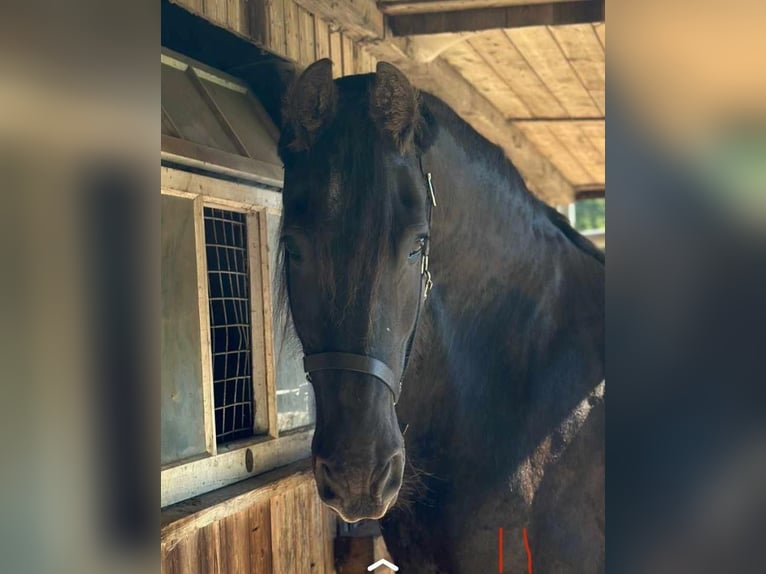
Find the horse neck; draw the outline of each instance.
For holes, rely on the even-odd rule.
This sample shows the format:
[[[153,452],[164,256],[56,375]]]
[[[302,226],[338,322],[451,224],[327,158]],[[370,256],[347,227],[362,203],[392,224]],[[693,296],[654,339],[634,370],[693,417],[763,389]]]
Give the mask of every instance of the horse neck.
[[[489,334],[485,344],[492,346],[503,368],[514,369],[517,379],[526,378],[540,364],[553,364],[551,353],[586,351],[593,364],[579,365],[584,379],[592,378],[603,360],[603,264],[574,244],[552,220],[549,210],[528,192],[519,174],[492,145],[473,134],[466,140],[465,128],[456,130],[441,128],[432,148],[423,157],[423,168],[432,173],[438,206],[433,211],[431,265],[436,286],[431,304],[433,329],[452,331],[452,348],[466,345],[471,334]],[[454,340],[462,333],[465,341]]]

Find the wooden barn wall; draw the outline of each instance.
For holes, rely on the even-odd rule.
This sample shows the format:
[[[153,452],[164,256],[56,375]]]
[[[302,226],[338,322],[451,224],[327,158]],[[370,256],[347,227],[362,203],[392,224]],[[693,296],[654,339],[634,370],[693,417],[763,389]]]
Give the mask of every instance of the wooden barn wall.
[[[280,56],[293,61],[304,67],[318,59],[328,57],[333,60],[335,77],[375,71],[377,60],[342,32],[332,30],[324,20],[307,11],[292,0],[172,0],[177,4],[259,45]]]
[[[336,527],[334,514],[319,500],[310,470],[305,468],[298,472],[272,481],[268,475],[254,479],[260,486],[248,487],[249,480],[234,486],[241,493],[229,498],[213,493],[175,506],[163,512],[161,570],[163,574],[335,574],[333,544]]]

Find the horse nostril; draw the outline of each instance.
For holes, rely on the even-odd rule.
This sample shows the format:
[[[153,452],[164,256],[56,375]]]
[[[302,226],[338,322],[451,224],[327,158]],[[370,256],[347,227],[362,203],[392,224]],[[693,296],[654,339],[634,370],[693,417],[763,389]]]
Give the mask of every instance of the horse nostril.
[[[328,464],[322,461],[317,461],[315,473],[317,480],[317,484],[320,496],[323,500],[327,501],[336,499],[338,496],[332,486],[333,474]]]
[[[319,489],[320,498],[326,501],[333,500],[337,498],[337,496],[333,489],[326,483],[323,483]]]
[[[371,485],[371,493],[374,497],[386,500],[396,494],[401,484],[401,474],[400,469],[402,456],[397,453],[388,460],[375,475],[375,477]]]
[[[333,480],[333,474],[331,469],[328,464],[322,461],[318,461],[318,468],[323,475],[329,480]]]

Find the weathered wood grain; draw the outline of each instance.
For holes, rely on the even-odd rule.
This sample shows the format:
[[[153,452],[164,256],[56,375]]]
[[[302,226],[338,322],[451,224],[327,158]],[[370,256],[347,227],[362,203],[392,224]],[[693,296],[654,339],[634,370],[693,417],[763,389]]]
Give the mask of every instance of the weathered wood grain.
[[[301,54],[300,29],[300,7],[294,2],[290,0],[285,0],[285,26],[286,48],[285,55],[290,59],[296,62],[300,61]]]
[[[556,136],[549,126],[549,122],[526,122],[520,121],[515,123],[538,150],[543,155],[556,165],[557,169],[574,185],[580,185],[590,183],[591,178],[588,173],[567,148]]]
[[[475,49],[483,55],[487,65],[494,70],[496,74],[510,86],[527,111],[525,115],[516,115],[512,113],[513,117],[567,117],[567,112],[502,30],[497,30],[477,34],[468,41]],[[509,106],[508,111],[513,110]]]
[[[330,34],[328,24],[318,17],[314,17],[314,24],[315,28],[314,32],[316,51],[316,59],[331,58],[330,49]]]
[[[534,28],[506,30],[507,34],[515,46],[535,71],[571,117],[583,116],[588,117],[600,116],[601,112],[596,105],[592,97],[583,85],[548,29],[544,27]]]
[[[590,94],[602,115],[605,113],[605,52],[591,24],[570,26],[553,27],[549,29],[567,59],[575,71],[581,82]]]
[[[330,58],[332,59],[333,67],[333,78],[340,78],[343,74],[343,61],[342,38],[340,32],[330,32]]]
[[[249,574],[251,569],[250,529],[249,509],[244,510],[230,515],[219,521],[220,535],[220,547],[222,571],[228,574]]]
[[[487,7],[483,8],[413,14],[389,15],[388,23],[395,36],[403,36],[497,29],[504,29],[599,22],[604,20],[604,3],[598,0],[575,0],[571,1],[552,2],[520,5],[504,7]]]
[[[189,535],[201,528],[277,495],[287,492],[307,482],[314,481],[309,461],[301,461],[271,472],[217,490],[163,509],[161,515],[161,543],[165,548],[170,549]]]
[[[563,2],[568,0],[378,0],[378,6],[382,12],[389,15],[410,14],[422,14],[431,12],[458,11],[469,9],[494,8],[533,4],[549,4],[556,1]]]
[[[442,54],[442,58],[458,71],[469,82],[473,85],[496,107],[507,117],[518,118],[532,117],[528,108],[511,87],[488,63],[491,56],[483,50],[475,48],[473,42],[468,41],[457,44]]]
[[[298,12],[299,16],[300,44],[300,58],[299,63],[303,66],[307,66],[315,61],[316,57],[315,48],[315,36],[314,15],[300,8]]]
[[[271,523],[270,502],[267,500],[254,504],[249,510],[250,549],[251,555],[250,562],[252,572],[259,574],[272,574],[273,570],[272,564],[273,556],[272,552]]]
[[[355,71],[354,43],[350,37],[342,33],[341,39],[342,45],[343,59],[342,70],[343,76],[349,75],[353,75]]]

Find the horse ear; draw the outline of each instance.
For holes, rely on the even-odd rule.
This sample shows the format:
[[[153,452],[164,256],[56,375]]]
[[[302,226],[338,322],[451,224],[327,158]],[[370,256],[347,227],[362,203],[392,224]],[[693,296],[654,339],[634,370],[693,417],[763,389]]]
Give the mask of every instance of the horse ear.
[[[288,145],[292,149],[296,151],[308,150],[313,144],[319,131],[334,115],[337,96],[332,74],[332,61],[326,58],[317,61],[310,65],[288,89],[283,108],[283,127],[291,133],[292,139]]]
[[[417,90],[413,88],[404,74],[394,66],[385,62],[378,62],[370,100],[371,108],[370,112],[381,131],[391,136],[396,146],[403,154],[411,144],[420,118],[419,109],[419,99]]]

